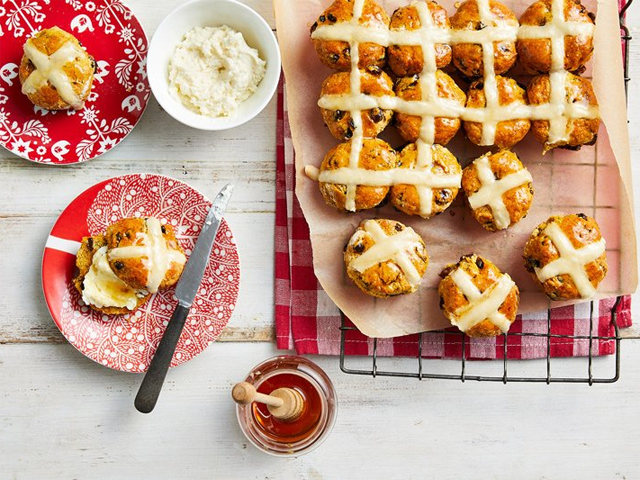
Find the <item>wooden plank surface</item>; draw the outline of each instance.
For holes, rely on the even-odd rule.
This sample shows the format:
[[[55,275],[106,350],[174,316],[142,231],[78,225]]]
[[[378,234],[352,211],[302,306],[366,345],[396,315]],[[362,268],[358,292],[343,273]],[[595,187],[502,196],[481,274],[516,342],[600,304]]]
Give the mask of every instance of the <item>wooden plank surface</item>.
[[[306,457],[288,461],[269,457],[254,450],[239,433],[228,391],[256,363],[277,353],[272,343],[256,342],[273,338],[273,279],[274,143],[275,103],[245,127],[222,133],[192,131],[170,119],[153,99],[142,121],[127,140],[102,158],[83,165],[61,168],[43,168],[0,151],[0,381],[0,478],[309,478],[508,478],[637,478],[640,473],[640,342],[628,341],[623,344],[621,381],[612,385],[506,385],[358,377],[341,374],[336,358],[316,358],[332,377],[338,392],[340,411],[334,432],[320,449]],[[148,417],[135,412],[131,403],[142,377],[110,371],[89,361],[67,344],[52,323],[42,297],[39,272],[43,245],[54,220],[73,197],[95,183],[111,176],[133,172],[161,173],[183,179],[210,196],[227,180],[239,185],[228,219],[240,247],[243,274],[239,303],[224,337],[237,343],[217,343],[188,364],[172,370],[156,411]],[[631,8],[629,22],[638,41],[633,45],[629,110],[634,178],[640,182],[640,177],[640,79],[640,4]],[[182,1],[131,0],[130,4],[151,35],[162,18]],[[584,375],[584,359],[553,361],[555,374]],[[469,373],[494,373],[501,367],[493,361],[468,364]],[[255,0],[247,2],[273,24],[270,0]],[[545,362],[512,363],[513,370],[544,372]],[[611,357],[594,361],[595,372],[611,372]],[[428,367],[445,373],[458,367],[453,362],[436,362]],[[386,368],[410,368],[403,359],[384,362]],[[640,297],[635,296],[634,317],[640,318]],[[640,211],[640,196],[636,194],[636,212]]]

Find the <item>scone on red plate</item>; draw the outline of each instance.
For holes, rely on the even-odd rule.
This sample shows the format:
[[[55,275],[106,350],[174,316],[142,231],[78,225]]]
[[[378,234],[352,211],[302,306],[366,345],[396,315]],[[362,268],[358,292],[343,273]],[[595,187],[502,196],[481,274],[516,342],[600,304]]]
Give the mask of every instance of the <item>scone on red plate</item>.
[[[314,46],[319,58],[324,65],[336,70],[347,71],[351,69],[352,60],[349,42],[331,39],[331,35],[325,36],[328,31],[323,27],[352,22],[355,1],[349,0],[335,0],[318,18],[311,28],[311,36]],[[388,29],[390,19],[385,10],[373,0],[365,0],[362,14],[357,22],[360,25],[381,29]],[[386,47],[375,43],[365,42],[359,45],[359,55],[358,68],[365,69],[370,66],[384,67],[386,63]]]
[[[186,262],[186,258],[176,239],[173,229],[170,225],[163,225],[158,218],[127,218],[110,225],[104,235],[84,237],[76,258],[77,273],[73,280],[73,284],[82,296],[83,301],[93,309],[108,314],[126,314],[141,306],[150,296],[161,288],[170,287],[178,281]]]
[[[586,299],[594,296],[601,281],[605,278],[608,268],[606,260],[606,243],[594,218],[581,214],[576,214],[552,216],[534,230],[524,249],[524,262],[526,270],[531,273],[534,280],[551,300],[561,300]]]
[[[163,225],[159,219],[150,217],[148,218],[127,218],[113,224],[108,227],[105,235],[107,240],[109,264],[116,275],[126,283],[134,288],[141,289],[146,289],[151,293],[157,292],[159,288],[166,288],[175,284],[178,280],[186,262],[186,258],[176,239],[173,228],[170,224]]]
[[[532,177],[528,170],[524,167],[515,153],[509,150],[502,150],[493,154],[489,152],[475,160],[464,169],[462,177],[462,187],[466,195],[474,217],[486,230],[494,232],[499,230],[503,230],[517,223],[527,215],[533,199]]]
[[[24,44],[24,52],[19,69],[19,77],[22,87],[22,91],[32,103],[44,109],[49,110],[81,109],[90,93],[96,65],[93,59],[81,46],[77,39],[72,35],[56,26],[39,31]]]
[[[517,314],[519,299],[519,289],[509,275],[500,271],[492,262],[476,254],[470,254],[460,258],[459,262],[447,266],[440,274],[442,278],[438,288],[441,309],[452,324],[471,337],[491,337],[507,333]]]
[[[421,237],[411,228],[393,220],[377,219],[363,221],[345,247],[344,258],[347,274],[364,293],[381,298],[385,298],[410,293],[416,291],[427,268],[429,260],[425,244]]]

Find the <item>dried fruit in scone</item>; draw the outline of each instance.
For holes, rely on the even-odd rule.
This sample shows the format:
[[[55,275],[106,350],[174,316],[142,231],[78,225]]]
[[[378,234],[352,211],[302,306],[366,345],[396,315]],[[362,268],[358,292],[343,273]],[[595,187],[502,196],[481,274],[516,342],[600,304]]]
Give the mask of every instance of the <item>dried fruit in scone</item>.
[[[107,256],[112,269],[119,278],[132,287],[138,289],[146,289],[153,294],[160,288],[165,288],[177,283],[186,262],[186,258],[176,239],[173,228],[170,224],[163,225],[158,218],[148,218],[129,218],[121,220],[109,226],[105,234],[108,248]]]
[[[507,7],[501,3],[493,0],[489,0],[489,9],[493,19],[481,18],[476,0],[467,0],[460,5],[455,13],[450,19],[452,29],[478,32],[473,38],[479,43],[455,43],[452,47],[453,64],[463,74],[468,77],[484,76],[485,70],[483,55],[483,48],[480,42],[492,40],[483,30],[488,27],[500,27],[514,29],[518,27],[518,21],[514,13]],[[515,41],[493,41],[493,48],[494,70],[496,74],[501,74],[509,70],[515,64],[517,56]]]
[[[553,42],[557,35],[561,35],[560,44],[564,43],[564,54],[563,65],[558,67],[571,72],[580,73],[593,54],[593,38],[594,24],[593,15],[577,0],[564,0],[563,19],[571,23],[565,25],[563,30],[553,32],[549,29],[547,38],[539,38],[540,32],[540,26],[550,28],[554,22],[552,0],[538,0],[529,6],[520,18],[521,27],[518,34],[517,47],[518,61],[526,73],[533,74],[545,73],[552,70],[552,56]]]
[[[456,158],[447,148],[440,145],[429,146],[424,144],[420,147],[412,142],[400,152],[398,158],[398,168],[410,170],[406,174],[405,183],[400,182],[391,188],[390,201],[395,208],[409,215],[419,215],[424,218],[430,218],[441,213],[446,210],[456,197],[460,186],[462,170]],[[425,149],[419,153],[420,148]]]
[[[356,126],[350,110],[358,109],[354,106],[347,110],[340,110],[333,106],[334,98],[344,102],[344,97],[351,93],[351,77],[350,72],[336,72],[323,81],[320,101],[322,117],[332,135],[339,140],[347,140],[353,137]],[[360,93],[367,97],[395,96],[393,89],[393,81],[378,66],[372,66],[360,72]],[[393,111],[376,107],[362,111],[361,118],[364,137],[376,137],[386,128],[393,116]]]
[[[441,279],[438,290],[441,308],[444,314],[452,324],[471,337],[493,337],[507,332],[516,318],[519,301],[519,289],[509,275],[500,271],[492,262],[476,254],[471,254],[461,257],[458,263],[449,265],[440,273]]]
[[[389,172],[397,166],[397,154],[393,148],[384,141],[376,138],[369,139],[365,138],[361,145],[355,145],[351,142],[342,143],[336,146],[329,151],[322,162],[318,179],[320,190],[327,204],[343,211],[359,211],[374,208],[384,201],[389,191],[390,177],[386,178],[372,176],[372,172]],[[351,168],[352,154],[352,148],[361,148],[357,157],[358,163]]]
[[[72,35],[57,27],[53,27],[38,32],[24,44],[24,52],[19,69],[19,77],[22,87],[22,91],[32,103],[44,109],[50,110],[81,109],[90,93],[95,71],[95,63],[93,59],[81,46],[77,39]]]
[[[482,122],[465,120],[463,124],[467,137],[474,144],[484,146],[495,146],[501,148],[510,148],[523,139],[531,127],[531,121],[526,118],[494,122],[491,107],[484,110],[487,105],[487,100],[484,80],[480,79],[471,84],[467,93],[467,108],[482,109]],[[516,108],[527,103],[526,92],[514,79],[497,75],[496,79],[497,91],[497,101],[500,107],[512,106]]]
[[[147,290],[139,290],[132,288],[114,274],[107,260],[107,242],[104,235],[95,235],[97,236],[84,237],[76,258],[76,264],[78,272],[73,281],[74,286],[82,296],[84,303],[93,309],[109,315],[126,314],[142,305],[151,296]]]
[[[600,119],[598,115],[598,103],[591,82],[587,79],[567,72],[564,83],[566,95],[559,98],[567,107],[567,111],[561,116],[552,116],[552,120],[532,120],[532,131],[537,141],[543,144],[545,152],[557,147],[573,150],[578,150],[584,145],[591,145],[595,144],[600,123]],[[530,82],[527,88],[527,95],[529,103],[534,106],[548,105],[550,112],[556,107],[551,102],[552,81],[549,74],[535,76]],[[559,81],[559,77],[554,76],[555,81]],[[558,85],[552,86],[557,89]]]
[[[474,217],[485,229],[492,232],[505,229],[518,222],[527,215],[533,199],[532,177],[528,170],[524,167],[515,153],[509,150],[502,150],[496,153],[488,153],[478,158],[464,169],[462,177],[462,187],[466,195]]]
[[[393,220],[378,219],[363,221],[345,247],[344,258],[347,274],[363,292],[376,297],[383,298],[410,293],[416,291],[427,268],[429,260],[425,244],[422,239],[413,229]]]
[[[452,112],[452,117],[446,117],[440,116],[435,118],[435,127],[433,143],[445,145],[452,139],[459,130],[461,122],[457,114],[462,111],[467,97],[451,77],[442,71],[436,70],[436,85],[438,98],[446,110]],[[420,138],[422,123],[421,116],[398,112],[395,117],[395,123],[401,136],[409,142],[415,142]],[[397,97],[408,102],[420,101],[424,98],[420,78],[417,74],[411,77],[400,78],[396,83],[395,90]]]
[[[351,0],[337,0],[325,10],[311,27],[311,36],[316,51],[321,62],[330,68],[347,72],[352,66],[352,59],[350,46],[348,42],[340,40],[335,40],[330,27],[337,25],[343,25],[351,23],[353,19],[355,2]],[[364,0],[362,12],[358,19],[357,24],[375,29],[388,29],[390,19],[385,10],[373,0]],[[363,69],[370,66],[384,67],[386,63],[386,47],[372,42],[364,42],[359,44],[358,55],[358,68]]]
[[[551,300],[561,300],[586,299],[594,296],[600,283],[607,275],[606,244],[596,220],[584,214],[572,214],[561,216],[553,216],[538,226],[533,232],[524,249],[524,262],[526,270],[531,273],[534,280]]]
[[[427,0],[421,0],[399,8],[392,14],[390,25],[390,30],[395,33],[396,38],[407,34],[403,32],[411,32],[425,27],[446,29],[450,27],[449,20],[446,10],[435,1]],[[414,45],[402,44],[398,45],[393,44],[388,47],[388,63],[395,75],[403,77],[419,74],[424,70],[424,56],[423,47],[418,44]],[[444,68],[451,62],[451,46],[445,43],[433,44],[433,48],[437,68]],[[427,18],[427,25],[422,24],[421,18]]]

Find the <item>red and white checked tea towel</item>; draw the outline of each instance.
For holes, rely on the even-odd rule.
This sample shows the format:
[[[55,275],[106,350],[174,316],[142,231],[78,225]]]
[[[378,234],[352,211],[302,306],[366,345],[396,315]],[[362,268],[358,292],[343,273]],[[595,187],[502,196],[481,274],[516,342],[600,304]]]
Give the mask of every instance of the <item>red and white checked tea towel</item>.
[[[315,277],[312,264],[312,253],[308,227],[295,194],[295,180],[294,153],[282,81],[278,90],[277,127],[277,158],[275,248],[275,309],[277,347],[281,349],[295,349],[298,354],[315,354],[338,355],[340,350],[341,319],[339,310],[324,291]],[[589,302],[578,305],[551,309],[551,333],[559,335],[589,335],[591,307]],[[454,334],[425,334],[422,348],[423,356],[429,358],[461,358],[462,335]],[[515,359],[529,359],[547,357],[547,339],[543,337],[515,336],[509,335],[507,341],[507,357]],[[487,339],[471,339],[466,341],[467,359],[495,359],[504,357],[504,336]],[[418,334],[395,338],[378,340],[377,354],[381,356],[418,356]],[[593,335],[606,337],[615,335],[611,322],[611,311],[616,299],[606,299],[594,304],[593,319]],[[550,354],[555,357],[586,356],[589,352],[589,341],[584,339],[551,338]],[[547,333],[547,311],[517,317],[509,333]],[[348,355],[372,355],[373,341],[356,330],[347,332],[345,350]],[[617,322],[620,329],[631,325],[631,297],[625,295],[617,306]],[[615,352],[615,341],[593,339],[592,355],[607,355]]]

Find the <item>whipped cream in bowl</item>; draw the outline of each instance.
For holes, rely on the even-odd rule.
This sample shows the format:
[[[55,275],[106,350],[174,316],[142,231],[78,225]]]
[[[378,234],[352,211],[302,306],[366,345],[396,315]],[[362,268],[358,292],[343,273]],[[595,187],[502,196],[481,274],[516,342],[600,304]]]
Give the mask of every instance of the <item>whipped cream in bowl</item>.
[[[278,44],[271,28],[261,16],[245,5],[232,0],[192,0],[170,13],[159,26],[150,44],[147,68],[151,87],[156,98],[164,110],[181,123],[201,130],[223,130],[241,125],[252,119],[264,109],[275,93],[280,76],[281,65]]]

